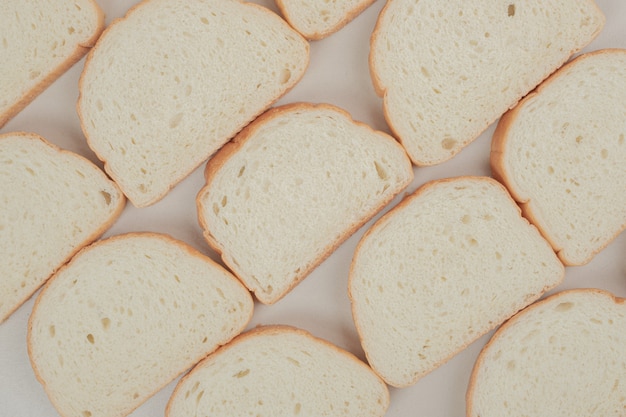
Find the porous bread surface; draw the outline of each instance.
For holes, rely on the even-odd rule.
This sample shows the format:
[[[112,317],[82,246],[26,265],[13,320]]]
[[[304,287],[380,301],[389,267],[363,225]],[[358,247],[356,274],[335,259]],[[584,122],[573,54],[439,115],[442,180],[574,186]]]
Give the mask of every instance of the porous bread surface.
[[[89,55],[81,78],[78,108],[82,126],[90,146],[105,164],[105,168],[135,205],[139,207],[150,205],[165,195],[171,188],[211,155],[249,122],[300,80],[308,64],[308,43],[283,20],[274,13],[260,6],[235,0],[191,0],[183,2],[167,0],[145,0],[108,28]]]
[[[586,289],[561,292],[522,311],[497,331],[481,353],[473,371],[467,397],[467,417],[555,416],[560,417],[623,416],[626,405],[626,385],[623,380],[626,367],[626,307],[623,299],[616,299],[613,295],[603,291]]]
[[[375,88],[384,98],[384,111],[389,125],[405,147],[413,162],[419,165],[433,165],[450,159],[483,132],[487,127],[561,65],[575,52],[587,45],[600,31],[604,23],[604,16],[592,0],[546,0],[528,1],[455,0],[443,2],[436,0],[390,0],[383,9],[372,37],[370,65]]]
[[[502,118],[494,136],[491,159],[494,172],[501,178],[516,199],[524,205],[524,210],[551,243],[563,262],[569,265],[580,265],[588,262],[626,227],[626,50],[603,50],[581,56],[564,67],[543,83],[537,91],[526,98],[513,110]]]
[[[225,262],[262,303],[273,303],[286,294],[358,227],[373,215],[409,184],[413,177],[411,164],[403,150],[391,137],[352,120],[347,113],[333,106],[301,103],[273,109],[257,119],[211,160],[206,168],[207,184],[198,195],[198,214],[208,242],[221,253]]]
[[[478,338],[539,297],[562,280],[565,270],[551,248],[534,227],[521,217],[519,208],[501,185],[488,177],[461,177],[427,183],[374,224],[360,242],[354,256],[349,279],[349,291],[355,321],[363,347],[372,368],[390,385],[401,387],[411,385]]]
[[[125,203],[124,196],[114,183],[98,168],[89,161],[76,154],[61,150],[35,134],[25,133],[9,133],[0,136],[0,254],[0,272],[0,323],[25,301],[64,263],[78,250],[101,235],[120,215]]]
[[[59,413],[66,417],[125,416],[182,372],[242,331],[252,315],[253,303],[249,292],[227,271],[185,244],[162,235],[145,233],[117,236],[97,243],[83,250],[49,281],[38,298],[29,322],[28,343],[30,359],[36,374]]]
[[[3,64],[0,82],[0,127],[30,102],[38,94],[84,55],[93,44],[104,28],[104,17],[98,5],[93,0],[3,0],[0,16],[0,60]]]
[[[275,0],[285,18],[295,29],[308,39],[316,40],[326,37],[340,29],[376,0]]]
[[[196,415],[227,416],[239,415],[298,416],[308,417],[325,416],[383,416],[389,404],[389,394],[386,385],[374,374],[370,368],[351,354],[304,331],[283,326],[269,326],[258,328],[239,337],[207,358],[182,379],[172,395],[166,411],[166,417],[183,417]]]

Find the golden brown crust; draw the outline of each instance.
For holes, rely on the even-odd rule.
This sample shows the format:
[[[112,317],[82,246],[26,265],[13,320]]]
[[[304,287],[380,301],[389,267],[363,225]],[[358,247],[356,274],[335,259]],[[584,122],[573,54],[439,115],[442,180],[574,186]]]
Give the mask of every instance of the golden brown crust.
[[[324,103],[317,104],[302,102],[297,102],[273,108],[264,113],[246,127],[210,159],[205,168],[205,176],[206,184],[198,193],[196,201],[199,224],[203,230],[203,234],[210,247],[221,256],[223,261],[236,276],[243,281],[237,271],[237,267],[229,262],[222,247],[211,235],[209,226],[202,215],[204,208],[201,197],[210,191],[211,184],[215,176],[225,163],[241,149],[244,143],[252,137],[267,121],[293,111],[305,111],[317,109],[325,109],[339,113],[358,126],[365,127],[371,132],[385,136],[401,150],[404,151],[394,138],[383,132],[374,130],[371,126],[361,122],[355,121],[347,111],[332,105]],[[353,225],[338,237],[336,241],[330,244],[322,254],[309,265],[303,267],[300,272],[294,279],[289,287],[271,300],[262,300],[257,297],[260,302],[271,305],[280,300],[332,254],[340,245],[352,235],[374,215],[393,200],[396,195],[391,195],[377,207],[365,216],[360,222]],[[408,185],[413,178],[412,174],[410,179],[402,188]]]
[[[92,4],[98,15],[98,21],[97,26],[91,37],[84,42],[77,45],[73,53],[71,54],[55,68],[51,69],[49,73],[37,84],[23,95],[21,99],[16,102],[3,113],[0,116],[0,128],[20,112],[55,81],[88,53],[104,30],[104,13],[98,4],[93,0],[89,0]]]

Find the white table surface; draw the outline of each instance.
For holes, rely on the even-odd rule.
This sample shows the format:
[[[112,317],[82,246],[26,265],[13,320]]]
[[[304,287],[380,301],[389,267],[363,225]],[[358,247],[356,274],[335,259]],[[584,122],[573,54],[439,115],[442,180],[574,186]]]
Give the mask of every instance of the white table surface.
[[[384,1],[378,0],[345,28],[325,39],[311,43],[311,61],[307,72],[300,83],[276,104],[282,104],[299,101],[327,102],[348,110],[356,120],[363,121],[380,130],[389,131],[382,113],[382,103],[373,90],[368,67],[369,38]],[[287,296],[271,307],[256,303],[254,316],[248,328],[261,324],[288,324],[302,328],[364,358],[352,318],[347,293],[348,269],[356,244],[373,220],[359,230]],[[26,346],[26,325],[33,303],[31,298],[0,326],[0,417],[59,417],[35,377],[28,361]],[[492,333],[489,333],[411,387],[400,389],[390,388],[391,402],[387,417],[423,416],[428,417],[464,416],[465,412],[465,394],[469,376],[477,355]],[[35,132],[61,147],[85,156],[101,166],[86,144],[75,109],[78,79],[84,63],[83,58],[18,115],[1,129],[0,133],[19,131]],[[136,209],[129,203],[121,217],[104,237],[132,231],[150,231],[166,233],[187,243],[217,260],[204,241],[196,218],[195,197],[203,182],[202,165],[158,203],[148,208]],[[618,296],[626,297],[626,232],[622,234],[585,266],[567,268],[564,282],[552,292],[579,287],[595,287],[608,290]],[[453,159],[437,166],[415,169],[415,179],[406,191],[411,192],[425,182],[433,179],[465,175],[490,175],[488,160],[491,136],[495,126],[491,126],[488,130]],[[608,19],[603,32],[583,52],[609,47],[626,48],[626,0],[596,0]],[[130,415],[134,417],[162,416],[167,401],[177,380],[165,387]],[[109,24],[112,19],[123,15],[137,0],[99,0]],[[253,1],[276,11],[273,0]],[[383,212],[398,202],[399,196]]]

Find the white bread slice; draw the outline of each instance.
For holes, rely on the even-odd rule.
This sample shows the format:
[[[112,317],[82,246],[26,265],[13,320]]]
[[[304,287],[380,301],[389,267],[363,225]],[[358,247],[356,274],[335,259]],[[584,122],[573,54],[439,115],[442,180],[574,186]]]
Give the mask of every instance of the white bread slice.
[[[63,264],[82,247],[92,242],[108,229],[120,215],[125,205],[125,198],[116,185],[95,165],[81,156],[58,148],[35,134],[19,132],[0,135],[0,254],[0,272],[0,324],[25,301]]]
[[[451,158],[483,132],[486,128],[561,65],[575,52],[587,45],[602,29],[605,19],[593,0],[551,0],[494,2],[490,0],[455,0],[442,2],[438,0],[390,0],[381,13],[371,40],[370,67],[375,88],[384,98],[384,110],[387,121],[416,165],[431,165],[441,163]]]
[[[83,129],[90,146],[105,164],[105,168],[135,206],[144,207],[157,201],[247,124],[299,81],[308,66],[309,44],[277,14],[257,5],[236,0],[145,0],[130,10],[124,18],[113,23],[103,34],[87,59],[80,83],[79,113]]]
[[[197,196],[199,220],[208,243],[222,255],[222,259],[262,303],[271,304],[280,299],[304,278],[338,246],[411,182],[413,175],[411,164],[400,145],[391,137],[352,120],[348,113],[333,106],[298,103],[272,109],[253,122],[208,162],[205,173],[207,183]]]
[[[364,350],[371,366],[388,384],[400,387],[408,386],[449,359],[472,342],[538,298],[546,291],[563,281],[564,268],[549,245],[532,225],[521,216],[519,209],[502,185],[488,177],[460,177],[430,182],[421,187],[373,225],[360,242],[355,253],[350,273],[349,290],[354,318]]]
[[[0,128],[20,111],[62,74],[85,55],[104,29],[104,14],[94,0],[68,0],[44,1],[4,0],[0,17],[0,60],[2,64],[2,75],[0,79]]]
[[[534,304],[518,314],[500,328],[480,353],[472,374],[467,394],[467,417],[520,417],[525,416],[586,417],[623,416],[626,410],[626,386],[624,379],[626,368],[626,305],[624,300],[604,291],[592,289],[580,289],[561,292]]]
[[[281,12],[290,25],[308,39],[313,40],[318,40],[328,36],[339,30],[347,24],[373,3],[376,0],[275,0]]]
[[[205,359],[179,382],[166,408],[166,417],[208,416],[217,417],[246,416],[326,416],[382,417],[389,404],[389,392],[386,386],[367,365],[350,353],[339,348],[302,330],[285,326],[267,326],[254,329],[240,336]]]
[[[208,258],[182,242],[155,233],[139,233],[117,236],[93,244],[80,252],[48,282],[37,299],[29,322],[28,349],[34,372],[60,415],[66,417],[125,416],[181,373],[242,331],[252,315],[253,304],[251,295],[231,274]]]
[[[588,262],[626,227],[626,50],[611,49],[598,51],[580,56],[555,73],[517,106],[501,118],[492,141],[491,163],[494,175],[506,185],[515,199],[521,203],[524,213],[541,231],[566,265],[581,265]]]

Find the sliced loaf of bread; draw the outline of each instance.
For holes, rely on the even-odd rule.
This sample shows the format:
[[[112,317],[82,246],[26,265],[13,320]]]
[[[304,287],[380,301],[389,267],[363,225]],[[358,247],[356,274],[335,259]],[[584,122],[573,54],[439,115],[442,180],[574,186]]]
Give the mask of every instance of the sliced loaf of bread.
[[[0,62],[2,62],[2,75],[0,79],[0,128],[20,111],[62,74],[86,54],[104,28],[104,15],[96,2],[92,0],[68,0],[44,1],[4,0],[0,17]]]
[[[268,304],[276,302],[326,258],[340,244],[411,182],[413,174],[410,162],[400,145],[389,136],[355,121],[344,111],[333,106],[299,103],[272,109],[253,122],[208,162],[206,169],[206,185],[197,196],[199,220],[208,243],[221,254],[224,261],[261,302]]]
[[[605,18],[593,0],[548,0],[526,1],[456,0],[442,2],[438,0],[389,0],[380,16],[371,39],[370,66],[375,88],[384,98],[384,112],[390,127],[405,147],[413,162],[419,165],[433,165],[450,159],[483,132],[487,127],[561,65],[575,52],[587,45],[601,31]]]
[[[351,354],[302,330],[284,326],[268,326],[257,328],[240,336],[227,345],[205,359],[179,382],[167,406],[166,417],[210,416],[217,417],[246,416],[326,416],[383,417],[389,404],[389,394],[386,386],[367,365]]]
[[[337,1],[321,0],[275,0],[285,19],[299,32],[308,39],[313,40],[318,40],[328,36],[339,30],[353,19],[376,0],[341,0]]]
[[[228,272],[210,259],[183,243],[163,235],[148,233],[115,236],[91,245],[80,252],[48,282],[38,297],[29,322],[28,335],[28,348],[33,370],[62,417],[126,416],[155,392],[221,345],[226,343],[243,330],[252,315],[253,303],[249,292]]]
[[[593,289],[582,289],[560,292],[525,309],[502,326],[483,349],[474,367],[467,394],[467,417],[501,417],[552,416],[556,417],[623,416],[626,411],[626,304],[624,299],[618,298],[607,292]]]
[[[115,184],[94,164],[78,155],[58,148],[37,135],[29,133],[9,133],[0,136],[0,254],[0,272],[0,323],[25,301],[62,265],[77,251],[97,238],[109,228],[121,214],[125,204],[124,196]]]
[[[517,106],[501,118],[493,137],[491,159],[494,175],[504,183],[517,201],[521,203],[526,216],[538,227],[566,265],[581,265],[588,262],[626,227],[626,50],[611,49],[598,51],[580,56],[554,74]]]
[[[299,81],[308,66],[309,44],[280,17],[266,8],[237,0],[146,0],[131,9],[124,18],[116,21],[105,31],[89,55],[81,78],[78,110],[89,145],[105,164],[105,168],[135,206],[144,207],[157,201],[247,124]]]
[[[520,210],[502,185],[488,177],[460,177],[427,183],[376,222],[361,240],[354,256],[349,279],[349,290],[354,318],[364,350],[371,366],[390,385],[401,387],[411,385],[471,343],[541,296],[544,292],[560,283],[564,275],[564,268],[549,245],[532,225],[521,216]]]

